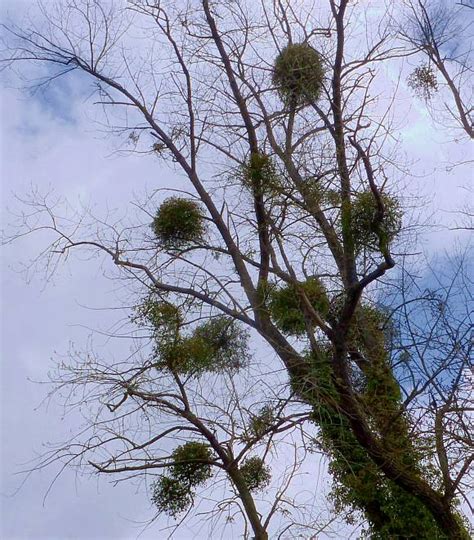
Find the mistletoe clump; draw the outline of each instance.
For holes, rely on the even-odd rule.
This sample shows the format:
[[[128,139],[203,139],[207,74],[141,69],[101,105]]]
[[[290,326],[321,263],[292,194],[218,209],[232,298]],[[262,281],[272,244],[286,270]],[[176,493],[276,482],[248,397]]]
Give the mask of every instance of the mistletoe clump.
[[[243,166],[242,171],[242,176],[243,184],[256,195],[270,194],[277,194],[281,189],[281,177],[274,162],[271,157],[266,154],[259,152],[252,152],[249,159]]]
[[[173,340],[165,340],[158,346],[158,352],[164,364],[170,369],[178,373],[193,375],[197,375],[207,372],[220,372],[226,370],[234,371],[244,366],[249,357],[248,348],[248,333],[243,329],[231,318],[224,316],[218,316],[198,326],[191,335],[183,337],[180,336]]]
[[[287,105],[294,106],[298,105],[302,106],[310,104],[314,102],[319,98],[322,88],[324,76],[324,70],[320,54],[311,46],[307,43],[301,43],[297,44],[291,44],[284,48],[276,59],[273,71],[273,81],[283,102]]]
[[[270,467],[266,466],[261,458],[256,456],[246,459],[240,468],[240,470],[247,486],[250,491],[260,491],[264,489],[269,485],[271,478],[271,472]]]
[[[172,454],[173,464],[171,468],[172,477],[189,486],[195,486],[203,483],[212,477],[211,463],[212,457],[212,453],[207,444],[195,441],[191,441],[177,447]]]
[[[359,253],[363,248],[372,251],[386,250],[388,246],[400,232],[402,224],[402,213],[399,202],[396,198],[387,194],[381,194],[381,199],[384,209],[382,222],[378,218],[379,212],[377,202],[371,190],[367,190],[357,194],[353,199],[352,204],[352,234],[356,249]]]
[[[161,476],[152,486],[152,501],[159,511],[174,517],[187,510],[192,506],[194,497],[193,488],[206,482],[212,475],[211,463],[212,457],[211,451],[206,444],[195,441],[191,441],[177,447],[172,454],[173,463],[170,467],[170,474]]]
[[[408,78],[407,81],[408,86],[414,91],[417,96],[426,100],[430,100],[434,93],[438,92],[438,83],[435,71],[428,65],[422,65],[415,68]]]
[[[166,476],[161,476],[152,486],[152,494],[151,499],[159,511],[167,514],[174,518],[191,507],[193,502],[193,495],[188,485],[175,478]]]
[[[329,300],[325,289],[321,282],[318,278],[312,277],[297,285],[293,284],[288,284],[283,287],[270,290],[269,295],[268,307],[272,318],[280,330],[290,335],[303,335],[306,331],[306,321],[303,308],[303,302],[300,291],[302,291],[313,308],[323,317],[328,313],[329,307]]]
[[[252,436],[256,438],[260,438],[271,428],[275,421],[275,411],[270,405],[266,405],[261,408],[258,414],[253,416],[250,420],[249,426],[249,430]]]
[[[169,249],[179,249],[202,240],[205,232],[205,228],[204,217],[200,205],[196,202],[185,198],[177,197],[172,197],[167,199],[160,205],[152,224],[152,228],[157,238],[163,246]]]
[[[151,326],[157,335],[168,335],[175,334],[183,323],[183,319],[181,311],[177,306],[167,301],[157,300],[150,297],[145,300],[136,310],[137,315],[133,320],[142,326]]]
[[[240,326],[236,321],[229,317],[225,316],[218,316],[195,328],[194,337],[208,342],[213,352],[214,364],[217,371],[225,368],[233,370],[237,370],[245,366],[249,358],[248,343],[249,336],[247,331]]]
[[[207,371],[213,371],[213,351],[211,345],[204,340],[193,336],[187,337],[177,337],[176,339],[160,343],[158,347],[158,352],[164,366],[179,374],[194,375],[203,373]]]

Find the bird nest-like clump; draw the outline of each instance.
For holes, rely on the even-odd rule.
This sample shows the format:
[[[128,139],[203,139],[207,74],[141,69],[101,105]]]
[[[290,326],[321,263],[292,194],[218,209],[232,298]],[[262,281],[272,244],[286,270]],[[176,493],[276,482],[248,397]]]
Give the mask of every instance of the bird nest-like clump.
[[[195,328],[194,332],[188,336],[180,336],[170,341],[164,340],[158,347],[158,353],[161,359],[161,364],[178,373],[192,375],[198,375],[207,372],[236,371],[245,365],[249,357],[248,346],[248,332],[227,316],[220,316],[209,320]]]
[[[173,464],[171,467],[171,472],[173,477],[190,486],[195,486],[203,483],[212,477],[212,467],[210,463],[212,459],[212,453],[209,447],[204,443],[194,441],[190,441],[176,448],[172,454]]]
[[[183,512],[187,511],[192,505],[193,501],[193,493],[189,486],[175,478],[163,475],[156,481],[152,485],[152,491],[151,500],[159,512],[165,513],[174,518]]]
[[[158,240],[167,248],[182,248],[202,240],[206,229],[203,214],[200,205],[196,202],[185,198],[177,197],[172,197],[167,199],[160,205],[152,224],[152,228]]]
[[[277,57],[274,65],[272,81],[276,87],[283,102],[288,105],[297,106],[307,105],[316,101],[319,97],[322,89],[324,76],[324,69],[321,57],[317,50],[307,43],[300,43],[298,44],[291,44],[284,48]]]
[[[155,336],[176,334],[183,323],[183,317],[180,308],[169,302],[155,299],[151,297],[147,297],[136,309],[136,314],[132,319],[140,326],[152,327]]]
[[[212,453],[208,445],[195,441],[190,441],[176,448],[171,455],[172,462],[170,466],[168,475],[162,475],[152,486],[152,500],[159,512],[163,512],[175,518],[193,505],[194,493],[193,488],[204,483],[212,477]]]
[[[320,316],[325,317],[329,309],[329,300],[325,288],[318,278],[312,277],[297,285],[293,284],[289,284],[283,287],[270,290],[268,297],[268,307],[271,316],[275,323],[282,332],[291,335],[303,335],[306,331],[306,321],[303,306],[303,301],[300,295],[299,290],[303,291],[312,307],[318,312]]]
[[[250,491],[260,491],[266,488],[269,484],[271,480],[271,471],[269,466],[267,466],[261,458],[254,456],[245,460],[240,469],[247,486]]]
[[[265,405],[265,406],[261,408],[258,414],[252,416],[249,423],[249,433],[252,438],[262,438],[272,427],[276,420],[276,412],[273,407],[269,405]]]
[[[437,91],[439,87],[436,74],[432,67],[428,65],[422,65],[415,68],[413,72],[408,76],[407,83],[417,96],[426,100],[430,100]]]
[[[242,179],[244,186],[257,195],[272,195],[279,193],[281,189],[281,177],[274,162],[271,157],[264,153],[257,152],[253,152],[246,163],[242,167]]]
[[[352,201],[352,234],[354,239],[356,250],[360,252],[365,249],[369,251],[377,251],[386,249],[389,244],[394,240],[401,230],[402,222],[402,212],[399,201],[393,196],[381,193],[381,199],[384,209],[384,216],[381,222],[377,221],[378,209],[377,202],[371,190],[367,190],[357,194]]]

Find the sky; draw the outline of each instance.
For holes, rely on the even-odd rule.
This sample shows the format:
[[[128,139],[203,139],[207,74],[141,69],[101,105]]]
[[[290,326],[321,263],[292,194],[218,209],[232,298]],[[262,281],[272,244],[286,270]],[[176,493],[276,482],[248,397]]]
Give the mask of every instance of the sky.
[[[124,483],[113,486],[104,479],[77,476],[74,471],[67,470],[53,482],[55,471],[49,468],[26,477],[20,473],[46,442],[63,440],[80,418],[67,415],[54,403],[43,402],[48,388],[34,381],[44,381],[57,356],[66,353],[70,345],[86,343],[93,328],[108,332],[125,314],[104,308],[116,306],[120,289],[104,275],[104,267],[73,257],[47,282],[43,272],[23,272],[20,267],[36,256],[44,240],[33,236],[21,239],[3,248],[1,254],[1,440],[1,537],[5,539],[119,539],[157,539],[157,528],[142,529],[153,512],[145,494]],[[20,88],[21,82],[3,73],[0,97],[1,136],[0,142],[2,227],[10,228],[18,211],[20,198],[27,196],[35,185],[41,192],[50,190],[74,203],[92,204],[99,213],[114,208],[120,213],[135,195],[153,189],[158,179],[172,174],[153,157],[117,154],[119,141],[100,130],[97,110],[82,85],[68,79],[45,93],[32,95]],[[438,222],[452,223],[452,211],[466,203],[466,187],[472,180],[472,171],[464,165],[447,172],[446,165],[473,155],[470,146],[441,132],[427,113],[423,103],[414,101],[410,108],[411,116],[399,133],[414,162],[413,169],[421,175],[407,188],[415,193],[420,190],[431,199],[425,211],[436,213]],[[437,226],[424,235],[422,245],[430,256],[452,247],[454,234]],[[121,345],[96,335],[95,346],[112,352]],[[3,0],[2,11],[24,9],[29,3]],[[465,242],[465,232],[458,232],[458,242]],[[177,538],[190,538],[188,532]]]
[[[112,490],[103,482],[99,487],[94,479],[83,481],[70,472],[61,477],[45,502],[44,496],[54,474],[52,470],[34,474],[17,494],[12,496],[23,478],[13,474],[24,468],[45,441],[62,440],[75,421],[68,417],[61,419],[62,413],[56,406],[38,408],[45,396],[45,387],[28,380],[45,380],[55,352],[66,352],[71,342],[83,341],[89,333],[88,328],[98,327],[106,331],[117,319],[117,312],[89,310],[114,305],[115,287],[103,277],[101,270],[74,259],[48,284],[34,276],[28,285],[18,269],[19,263],[35,253],[39,240],[32,237],[6,249],[2,253],[2,429],[2,538],[136,538],[137,527],[127,520],[149,517],[148,501],[141,495],[135,495],[132,486],[119,485]],[[137,183],[153,179],[153,167],[142,160],[120,160],[110,156],[111,149],[105,141],[95,138],[85,114],[73,123],[51,115],[51,107],[35,99],[28,99],[20,92],[5,90],[2,95],[2,208],[16,206],[14,194],[28,194],[32,183],[42,190],[54,187],[54,191],[74,201],[106,200],[110,206],[120,204],[120,200],[128,200]],[[100,520],[91,516],[97,513],[100,506]]]

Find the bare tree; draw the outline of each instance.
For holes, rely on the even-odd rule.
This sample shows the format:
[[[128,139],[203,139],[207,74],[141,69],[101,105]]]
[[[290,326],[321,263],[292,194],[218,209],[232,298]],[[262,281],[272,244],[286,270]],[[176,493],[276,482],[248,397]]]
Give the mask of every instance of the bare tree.
[[[413,72],[409,81],[411,85],[429,99],[438,89],[437,73],[451,96],[452,105],[446,102],[445,107],[448,112],[448,118],[464,130],[470,138],[474,138],[474,126],[472,102],[472,85],[470,81],[472,74],[472,51],[471,47],[472,35],[472,22],[464,16],[465,8],[473,7],[459,2],[456,8],[444,1],[428,2],[421,0],[411,1],[407,2],[408,15],[401,31],[402,37],[428,60],[428,63],[420,66]],[[439,114],[434,110],[434,117]]]
[[[456,406],[464,374],[454,379],[455,388],[446,394],[432,371],[424,383],[415,378],[415,394],[404,399],[405,386],[393,361],[385,328],[387,316],[374,299],[382,280],[397,263],[391,247],[402,232],[402,206],[393,187],[399,170],[392,161],[396,149],[389,139],[393,99],[384,111],[372,93],[372,84],[382,74],[378,67],[407,53],[392,40],[389,14],[367,26],[366,42],[361,43],[355,18],[362,8],[345,0],[331,0],[323,7],[279,1],[210,3],[136,1],[106,9],[101,1],[72,1],[56,10],[44,10],[44,25],[27,29],[8,26],[7,65],[33,61],[46,67],[46,84],[63,75],[78,71],[91,77],[104,107],[117,110],[115,129],[125,132],[139,151],[151,151],[180,169],[192,191],[163,200],[157,209],[147,210],[153,228],[102,229],[98,238],[66,232],[47,205],[42,208],[52,221],[47,227],[56,234],[49,258],[80,248],[104,252],[121,272],[142,284],[179,314],[179,331],[169,328],[170,316],[166,317],[167,334],[154,336],[157,345],[154,362],[115,373],[96,365],[83,382],[73,370],[72,383],[93,382],[106,391],[106,403],[113,412],[151,402],[187,422],[183,425],[205,438],[217,456],[198,463],[222,468],[230,476],[256,538],[266,538],[266,530],[242,477],[242,468],[232,449],[224,452],[229,430],[235,431],[236,405],[215,445],[207,431],[210,417],[198,427],[181,375],[197,376],[186,362],[200,358],[217,362],[219,346],[208,356],[187,349],[200,332],[199,317],[210,322],[218,316],[252,329],[274,352],[284,366],[292,398],[299,401],[305,412],[282,415],[271,430],[294,429],[309,415],[318,426],[321,449],[329,455],[336,484],[334,496],[338,506],[363,511],[374,538],[400,537],[469,538],[455,501],[465,487],[470,460],[462,461],[457,450],[446,447],[447,437],[459,442],[466,437],[452,428],[469,409]],[[122,454],[114,454],[91,465],[100,472],[128,473],[135,465],[116,469]],[[156,389],[149,377],[156,364],[171,376],[170,389]],[[150,46],[141,51],[127,29],[134,27]],[[125,459],[135,461],[128,453],[148,442],[130,439],[125,446]],[[170,458],[156,458],[153,451],[146,464],[170,467]],[[35,231],[38,226],[23,223],[23,231]],[[434,440],[422,435],[432,425]],[[451,358],[448,354],[442,367],[450,370]],[[148,441],[155,445],[156,433],[150,432]],[[410,405],[424,406],[422,416]],[[82,446],[71,457],[82,457]],[[212,361],[204,371],[216,369]]]
[[[90,466],[100,475],[117,477],[122,481],[142,481],[146,484],[159,515],[163,512],[178,521],[170,530],[171,537],[184,521],[199,516],[195,521],[202,531],[206,522],[209,536],[218,527],[239,524],[244,538],[264,538],[290,531],[297,527],[314,533],[324,530],[335,519],[321,507],[316,515],[292,486],[310,449],[314,435],[302,428],[311,411],[303,411],[293,403],[290,395],[283,399],[284,385],[276,379],[267,382],[256,376],[255,370],[237,379],[230,373],[222,372],[215,374],[180,373],[176,368],[165,370],[158,365],[156,358],[143,355],[143,342],[138,351],[124,359],[108,361],[96,357],[93,351],[71,353],[71,360],[60,363],[51,380],[55,388],[51,396],[69,408],[77,406],[76,394],[80,392],[80,403],[85,409],[86,429],[82,429],[65,444],[51,447],[34,466],[34,470],[56,464],[61,467],[74,466],[80,470]],[[272,470],[271,465],[283,453],[284,471]],[[272,519],[279,515],[278,523],[273,526]]]
[[[470,465],[474,457],[472,451],[472,367],[470,359],[472,355],[472,277],[469,273],[469,262],[472,256],[471,249],[467,248],[433,266],[427,261],[423,264],[423,278],[416,277],[415,269],[403,268],[402,280],[395,285],[390,321],[387,329],[391,334],[393,364],[404,393],[404,405],[418,423],[418,435],[421,440],[429,438],[435,442],[432,449],[446,486],[453,490],[460,483],[467,483],[460,493],[470,507],[467,495],[470,489]]]

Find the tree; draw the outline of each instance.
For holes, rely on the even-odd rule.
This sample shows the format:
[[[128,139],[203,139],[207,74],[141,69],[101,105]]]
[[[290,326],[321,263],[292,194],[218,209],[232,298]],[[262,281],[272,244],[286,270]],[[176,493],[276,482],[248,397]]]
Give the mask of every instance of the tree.
[[[190,448],[202,453],[184,462],[205,481],[213,467],[222,468],[231,480],[256,538],[267,538],[266,524],[260,518],[249,488],[267,480],[266,465],[247,455],[254,443],[235,454],[225,437],[213,442],[214,418],[201,422],[189,403],[202,399],[201,376],[240,368],[234,346],[243,344],[241,325],[248,327],[275,353],[286,369],[288,394],[270,423],[269,433],[290,430],[310,419],[318,428],[318,445],[331,459],[337,506],[363,512],[373,538],[469,538],[469,533],[455,505],[468,475],[471,458],[463,459],[468,409],[459,393],[466,381],[467,343],[462,339],[438,365],[426,350],[406,371],[398,356],[409,347],[402,340],[395,344],[390,333],[392,316],[375,298],[398,260],[391,249],[403,233],[403,206],[396,192],[397,167],[393,163],[389,121],[393,100],[384,111],[370,90],[383,72],[378,67],[406,54],[382,16],[361,52],[361,41],[351,35],[361,6],[330,0],[325,9],[287,3],[208,3],[134,1],[118,8],[95,0],[73,1],[64,9],[44,11],[46,26],[24,30],[10,25],[6,63],[33,61],[46,66],[48,83],[63,75],[80,71],[94,81],[103,107],[125,112],[117,124],[139,151],[144,148],[180,169],[191,189],[147,208],[149,220],[141,229],[106,227],[96,232],[71,230],[55,216],[44,226],[55,234],[49,257],[80,248],[106,253],[117,268],[147,290],[139,309],[152,328],[152,357],[122,371],[101,364],[72,369],[68,383],[105,388],[110,412],[151,402],[180,420],[177,429],[195,433],[168,456],[129,457],[123,469],[115,465],[121,454],[91,465],[99,472],[128,473],[136,467],[168,469],[152,495],[160,510],[180,511],[169,498],[187,506],[196,487],[183,477],[181,453]],[[406,316],[404,327],[413,346],[433,335],[438,319],[419,336]],[[241,395],[220,430],[234,434]],[[130,28],[141,29],[150,49],[137,50]],[[72,459],[80,458],[92,449],[90,444],[66,447]],[[156,370],[169,378],[170,387],[155,386]],[[101,439],[102,449],[128,436],[114,432],[113,440]],[[302,413],[283,413],[286,403],[299,403]],[[148,446],[161,440],[162,432],[150,434]],[[443,303],[435,298],[432,305],[443,311]],[[47,216],[52,216],[48,204],[41,205]],[[132,439],[125,441],[134,451],[137,444]],[[243,444],[245,432],[234,435]],[[451,331],[451,319],[441,319]],[[204,407],[215,408],[214,397]],[[407,389],[406,376],[415,390]]]
[[[50,449],[34,467],[43,467],[57,462],[79,466],[87,464],[100,474],[119,476],[127,480],[141,478],[148,482],[151,499],[158,511],[178,520],[174,530],[192,513],[198,493],[208,501],[198,509],[202,520],[207,521],[210,532],[217,524],[240,523],[244,537],[268,538],[268,531],[296,531],[300,528],[317,533],[333,521],[332,516],[316,515],[298,494],[291,491],[293,480],[298,475],[306,454],[310,451],[314,434],[302,428],[310,413],[301,409],[290,396],[281,399],[279,392],[285,385],[275,376],[271,381],[259,379],[256,372],[235,378],[231,373],[237,366],[222,363],[209,372],[207,362],[209,357],[229,360],[234,353],[243,362],[247,355],[247,335],[237,328],[233,321],[216,317],[198,325],[191,336],[173,344],[173,354],[142,356],[143,338],[139,339],[139,350],[129,358],[108,362],[89,352],[71,354],[72,361],[61,363],[52,378],[55,387],[54,394],[67,406],[73,405],[72,390],[86,387],[88,396],[82,400],[87,407],[86,428],[65,444]],[[164,347],[165,334],[168,338],[169,304],[147,299],[138,309],[137,322],[157,346]],[[270,465],[281,452],[291,454],[283,471],[273,472]],[[257,500],[263,489],[267,495],[257,512]],[[272,528],[272,519],[281,512],[283,518]],[[185,342],[192,350],[189,356],[181,353]],[[168,356],[166,365],[161,363],[162,356]],[[267,490],[274,473],[272,488]],[[202,330],[207,340],[199,338]],[[231,489],[226,489],[226,482],[230,483]]]
[[[448,113],[448,121],[454,121],[457,126],[462,128],[470,138],[474,138],[474,124],[472,102],[472,95],[469,95],[470,89],[469,78],[472,72],[471,51],[469,44],[471,40],[471,24],[465,16],[466,9],[474,7],[464,3],[458,3],[456,7],[449,5],[442,1],[432,2],[426,2],[421,0],[407,2],[408,13],[406,23],[402,26],[401,35],[413,48],[427,59],[428,63],[417,67],[410,76],[409,83],[416,91],[429,100],[438,89],[437,73],[441,78],[455,106],[445,103],[445,108]],[[433,115],[438,116],[439,112],[434,110]]]

